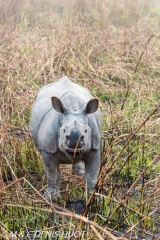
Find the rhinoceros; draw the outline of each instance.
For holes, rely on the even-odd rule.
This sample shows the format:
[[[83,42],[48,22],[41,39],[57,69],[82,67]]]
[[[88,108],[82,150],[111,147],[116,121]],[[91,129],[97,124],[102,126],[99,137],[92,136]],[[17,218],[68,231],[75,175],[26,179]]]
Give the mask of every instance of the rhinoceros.
[[[65,76],[56,82],[46,85],[39,90],[31,112],[30,125],[31,134],[35,144],[42,156],[45,168],[45,170],[48,182],[47,188],[45,191],[45,197],[48,199],[55,199],[60,196],[60,183],[61,175],[59,165],[62,164],[73,164],[73,170],[79,172],[80,174],[84,174],[84,178],[85,186],[87,186],[87,192],[90,194],[94,188],[97,181],[100,165],[101,138],[102,120],[101,112],[98,108],[99,100],[94,98],[87,89],[71,81]]]

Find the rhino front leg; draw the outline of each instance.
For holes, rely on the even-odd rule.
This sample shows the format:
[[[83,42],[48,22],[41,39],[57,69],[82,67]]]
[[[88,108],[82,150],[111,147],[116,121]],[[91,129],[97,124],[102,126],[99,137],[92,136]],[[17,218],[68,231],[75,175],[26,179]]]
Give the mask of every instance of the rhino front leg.
[[[45,170],[47,178],[48,184],[44,194],[45,198],[49,201],[54,200],[58,197],[60,196],[60,191],[59,193],[61,175],[60,173],[58,159],[58,155],[57,153],[51,154],[53,153],[49,153],[42,151],[41,152],[43,159]]]
[[[58,164],[56,178],[56,188],[57,196],[61,197],[60,196],[60,186],[61,176],[60,167],[59,169],[59,164]]]
[[[98,174],[99,174],[100,164],[100,150],[91,150],[87,155],[84,160],[85,164],[85,176],[84,180],[85,182],[85,186],[87,186],[88,192],[90,194],[91,194],[97,182]]]

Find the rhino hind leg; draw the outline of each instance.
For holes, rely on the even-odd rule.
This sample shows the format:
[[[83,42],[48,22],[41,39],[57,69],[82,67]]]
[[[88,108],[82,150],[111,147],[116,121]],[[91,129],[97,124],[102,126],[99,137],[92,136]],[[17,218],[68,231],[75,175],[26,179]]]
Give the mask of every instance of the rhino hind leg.
[[[53,153],[47,153],[43,151],[41,151],[45,168],[45,172],[47,177],[48,184],[46,189],[44,193],[45,198],[49,201],[56,200],[59,196],[60,198],[60,185],[61,175],[58,162],[58,157],[57,153],[51,154]]]
[[[73,164],[72,171],[74,172],[78,172],[80,175],[84,175],[85,173],[85,168],[82,162],[77,163]]]

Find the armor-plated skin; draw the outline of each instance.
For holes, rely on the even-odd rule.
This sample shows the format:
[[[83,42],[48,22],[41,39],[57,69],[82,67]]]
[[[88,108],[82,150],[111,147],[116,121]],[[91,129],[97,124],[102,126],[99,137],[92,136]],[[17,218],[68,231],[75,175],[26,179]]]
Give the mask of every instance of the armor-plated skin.
[[[41,153],[43,158],[46,173],[48,181],[48,185],[45,194],[46,198],[49,200],[51,195],[52,199],[54,199],[60,194],[60,180],[61,176],[59,168],[59,164],[73,164],[73,170],[77,171],[81,174],[85,174],[85,184],[88,188],[88,192],[91,193],[96,183],[100,165],[101,132],[102,124],[102,118],[100,110],[98,108],[98,100],[93,98],[87,89],[70,81],[67,77],[63,77],[59,81],[47,85],[41,88],[39,91],[31,113],[30,126],[32,137],[38,149]],[[85,170],[81,162],[81,161],[84,161]]]

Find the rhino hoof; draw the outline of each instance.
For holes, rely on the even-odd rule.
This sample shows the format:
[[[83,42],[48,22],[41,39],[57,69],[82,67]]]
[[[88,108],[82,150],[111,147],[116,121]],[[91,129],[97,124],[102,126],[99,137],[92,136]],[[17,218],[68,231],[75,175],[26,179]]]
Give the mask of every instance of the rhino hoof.
[[[61,199],[61,195],[58,193],[53,192],[51,193],[46,190],[45,189],[44,195],[45,199],[50,202],[60,200]]]

